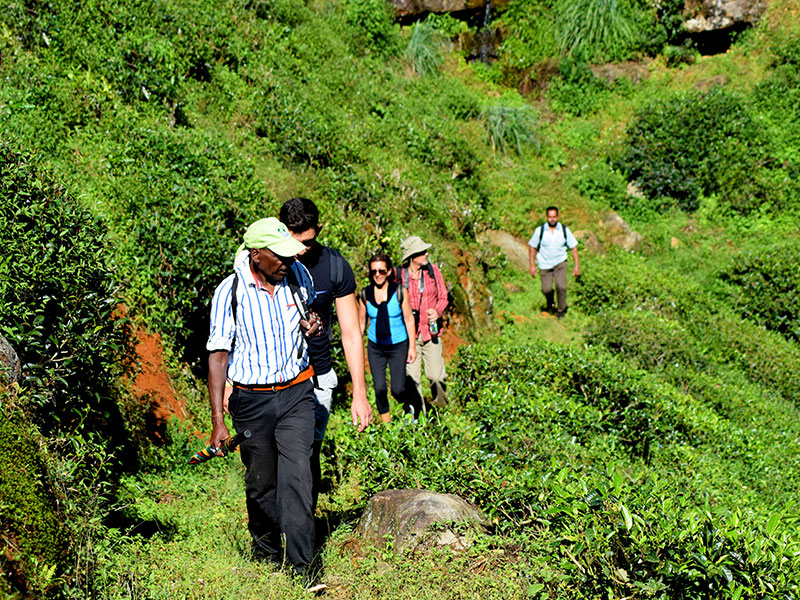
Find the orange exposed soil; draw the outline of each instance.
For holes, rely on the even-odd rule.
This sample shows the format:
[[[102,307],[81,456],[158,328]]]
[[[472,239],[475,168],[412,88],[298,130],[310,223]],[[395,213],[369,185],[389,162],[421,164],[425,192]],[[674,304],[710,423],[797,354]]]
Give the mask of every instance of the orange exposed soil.
[[[158,334],[151,334],[138,328],[135,333],[137,339],[136,350],[136,356],[137,372],[133,383],[135,396],[142,406],[147,407],[146,422],[148,434],[154,442],[166,442],[166,422],[170,417],[175,416],[183,419],[187,416],[185,404],[176,394],[166,369],[164,361],[161,339]]]

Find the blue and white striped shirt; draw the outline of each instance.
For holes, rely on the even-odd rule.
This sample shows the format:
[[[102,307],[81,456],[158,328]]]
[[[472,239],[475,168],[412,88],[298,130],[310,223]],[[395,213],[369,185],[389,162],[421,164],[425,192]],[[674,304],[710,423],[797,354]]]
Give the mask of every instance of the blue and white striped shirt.
[[[281,383],[293,379],[310,365],[305,337],[299,325],[300,314],[287,279],[275,286],[273,295],[257,282],[251,270],[249,260],[237,262],[233,273],[219,284],[212,299],[210,333],[207,344],[208,351],[225,350],[230,351],[235,338],[233,352],[229,354],[227,375],[232,381],[245,385],[264,385]],[[313,280],[307,270],[298,260],[291,265],[307,305],[314,300]],[[237,287],[238,302],[235,327],[231,307],[231,294],[234,276],[241,278]]]

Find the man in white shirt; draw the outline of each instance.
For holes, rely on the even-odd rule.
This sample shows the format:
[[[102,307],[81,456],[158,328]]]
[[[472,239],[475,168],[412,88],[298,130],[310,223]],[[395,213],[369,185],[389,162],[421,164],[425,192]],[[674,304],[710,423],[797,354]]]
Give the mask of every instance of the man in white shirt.
[[[566,226],[558,223],[559,215],[558,207],[551,206],[546,209],[546,222],[536,229],[528,243],[529,247],[530,275],[535,278],[541,270],[541,288],[546,300],[546,310],[551,313],[555,311],[560,320],[567,311],[566,300],[566,272],[567,250],[571,252],[574,261],[573,276],[580,276],[580,270],[577,246],[578,242]],[[554,281],[557,300],[557,310],[554,304],[554,296],[553,285]]]
[[[310,464],[314,427],[313,369],[310,364],[306,338],[318,333],[320,325],[319,317],[305,308],[314,300],[313,282],[307,271],[294,257],[305,249],[276,218],[259,220],[248,227],[238,255],[245,251],[244,259],[236,262],[234,272],[220,283],[212,300],[210,333],[207,345],[209,352],[209,389],[212,417],[211,446],[218,448],[229,433],[223,417],[223,400],[226,377],[234,383],[227,407],[237,432],[250,430],[251,436],[240,444],[241,457],[245,466],[246,502],[254,555],[278,563],[282,560],[281,534],[285,534],[285,557],[298,575],[304,575],[314,552],[314,526],[312,512],[312,480]]]

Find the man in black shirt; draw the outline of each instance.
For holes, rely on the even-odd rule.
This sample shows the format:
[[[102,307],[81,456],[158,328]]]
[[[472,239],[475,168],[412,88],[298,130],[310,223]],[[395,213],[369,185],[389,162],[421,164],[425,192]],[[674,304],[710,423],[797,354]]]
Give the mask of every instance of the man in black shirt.
[[[372,408],[367,399],[364,372],[364,356],[361,329],[358,317],[355,293],[356,287],[355,277],[351,267],[339,252],[321,244],[316,240],[322,228],[319,222],[319,210],[311,200],[303,198],[292,198],[281,207],[280,218],[295,239],[303,243],[308,249],[297,257],[312,275],[316,297],[310,308],[320,316],[327,333],[308,340],[310,358],[317,380],[315,391],[316,404],[315,413],[316,418],[311,466],[314,479],[314,505],[319,492],[320,476],[320,450],[330,414],[333,391],[338,383],[331,354],[331,330],[332,310],[334,303],[341,331],[343,349],[352,381],[352,395],[351,412],[353,425],[361,432],[372,419]]]

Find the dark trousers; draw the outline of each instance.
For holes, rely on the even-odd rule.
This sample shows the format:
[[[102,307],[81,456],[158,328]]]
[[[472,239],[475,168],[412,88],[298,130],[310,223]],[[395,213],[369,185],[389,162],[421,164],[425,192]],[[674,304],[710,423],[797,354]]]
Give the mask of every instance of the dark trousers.
[[[562,315],[566,312],[566,261],[555,266],[553,269],[541,270],[541,288],[546,300],[548,308],[554,307],[554,298],[553,285],[555,281],[555,291],[557,298],[557,314]]]
[[[404,410],[418,415],[421,409],[421,403],[416,401],[416,394],[406,394],[406,361],[408,353],[408,339],[406,341],[391,345],[377,344],[368,340],[367,352],[370,369],[372,375],[377,407],[379,414],[387,414],[390,410],[388,399],[388,391],[386,377],[386,368],[388,364],[390,375],[392,396],[404,406]]]
[[[309,380],[286,389],[273,392],[258,392],[234,388],[229,400],[229,408],[236,431],[250,430],[252,436],[240,444],[241,457],[245,466],[246,500],[250,531],[256,548],[271,559],[279,561],[281,557],[281,532],[286,536],[286,560],[301,574],[314,556],[314,526],[312,510],[312,481],[310,465],[314,428],[314,406],[313,383]]]

